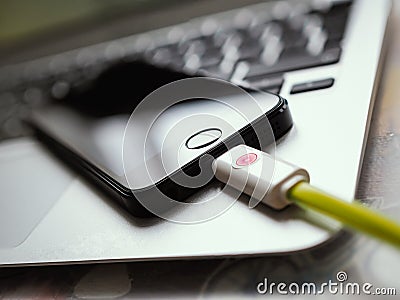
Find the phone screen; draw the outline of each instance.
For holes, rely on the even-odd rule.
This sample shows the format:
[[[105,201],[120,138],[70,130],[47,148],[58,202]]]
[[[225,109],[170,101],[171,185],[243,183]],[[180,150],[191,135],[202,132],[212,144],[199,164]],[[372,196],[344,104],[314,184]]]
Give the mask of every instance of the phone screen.
[[[157,182],[198,157],[217,144],[241,129],[260,116],[260,111],[249,111],[249,103],[243,96],[223,89],[216,89],[208,93],[211,97],[203,98],[186,99],[169,107],[159,115],[159,107],[151,106],[157,112],[145,111],[139,115],[134,128],[126,129],[130,115],[143,98],[159,87],[176,80],[187,78],[188,76],[180,73],[151,66],[141,62],[135,62],[121,66],[115,66],[103,74],[93,82],[73,92],[60,102],[54,103],[35,112],[33,120],[36,126],[61,144],[74,152],[122,185],[127,187],[126,172],[135,179],[130,184],[130,189],[141,189]],[[279,97],[271,94],[257,92],[252,94],[263,112],[267,113],[279,103]],[[148,115],[157,115],[150,129],[141,126],[141,117],[145,122]],[[127,170],[123,163],[123,150],[128,151],[131,161]],[[152,182],[145,176],[140,175],[151,171]],[[124,130],[130,137],[124,139]],[[243,111],[247,111],[246,117],[243,117]],[[220,98],[224,101],[214,101]]]

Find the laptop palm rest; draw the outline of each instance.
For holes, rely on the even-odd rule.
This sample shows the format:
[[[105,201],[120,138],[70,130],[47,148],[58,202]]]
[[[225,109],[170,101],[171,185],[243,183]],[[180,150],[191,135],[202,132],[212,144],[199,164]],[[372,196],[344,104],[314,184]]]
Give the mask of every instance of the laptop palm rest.
[[[0,218],[1,222],[0,231],[0,248],[12,248],[21,244],[29,235],[58,200],[73,178],[68,172],[58,166],[56,162],[50,164],[48,154],[38,144],[25,140],[18,142],[8,142],[2,144],[0,154],[0,179],[2,196],[0,200]]]

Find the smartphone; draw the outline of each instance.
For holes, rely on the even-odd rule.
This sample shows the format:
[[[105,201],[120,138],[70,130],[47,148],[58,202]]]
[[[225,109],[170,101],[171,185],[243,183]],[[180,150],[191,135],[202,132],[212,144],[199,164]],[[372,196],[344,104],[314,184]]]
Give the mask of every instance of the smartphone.
[[[163,112],[154,123],[148,136],[151,146],[146,148],[149,158],[159,157],[163,148],[163,155],[176,157],[176,151],[182,151],[183,159],[160,172],[155,170],[156,178],[150,182],[140,176],[151,164],[156,170],[158,165],[144,159],[138,159],[130,172],[137,175],[137,182],[127,182],[122,155],[125,129],[131,113],[143,98],[161,86],[180,79],[192,78],[193,76],[169,69],[158,67],[142,61],[134,61],[121,63],[107,68],[96,78],[75,87],[63,98],[35,111],[28,122],[40,140],[44,143],[61,159],[103,190],[108,193],[133,215],[137,217],[148,217],[153,215],[135,198],[135,191],[157,189],[175,200],[182,201],[202,187],[180,186],[174,179],[184,174],[195,177],[201,171],[200,162],[202,157],[217,157],[229,149],[243,143],[259,149],[268,145],[261,145],[256,135],[265,134],[266,128],[262,120],[268,119],[273,132],[270,142],[280,138],[288,132],[293,124],[287,101],[280,96],[251,89],[246,89],[259,103],[261,110],[248,121],[241,118],[224,105],[209,98],[224,98],[227,102],[244,109],[249,105],[241,95],[216,89],[212,91],[212,97],[188,99],[172,106]],[[143,147],[143,142],[130,135],[132,157],[136,157],[134,147]],[[174,135],[168,134],[172,127],[176,126],[177,120],[187,120]],[[199,115],[205,116],[209,113],[218,117],[196,121],[195,117]],[[164,148],[161,141],[166,141],[167,136],[170,147]],[[225,124],[234,124],[231,128]],[[207,165],[211,169],[211,161]]]

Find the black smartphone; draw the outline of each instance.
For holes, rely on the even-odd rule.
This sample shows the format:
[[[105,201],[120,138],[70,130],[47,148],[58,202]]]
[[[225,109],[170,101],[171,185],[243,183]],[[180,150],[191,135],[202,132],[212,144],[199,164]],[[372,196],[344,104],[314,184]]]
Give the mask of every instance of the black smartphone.
[[[251,117],[250,122],[246,121],[217,101],[209,100],[222,98],[236,107],[245,109],[250,104],[240,94],[213,89],[212,96],[207,99],[203,98],[186,99],[170,107],[156,120],[149,135],[151,142],[149,157],[157,156],[163,147],[160,143],[166,139],[169,129],[177,124],[177,120],[184,118],[187,122],[180,128],[186,129],[174,135],[171,145],[177,144],[183,152],[184,159],[168,169],[158,173],[152,182],[140,178],[147,167],[154,164],[140,157],[131,173],[137,174],[138,182],[128,184],[122,156],[125,130],[130,115],[137,105],[149,94],[161,86],[180,79],[192,78],[193,76],[169,69],[157,67],[142,61],[132,61],[118,64],[107,68],[96,78],[73,88],[65,97],[35,111],[29,122],[39,139],[45,143],[51,150],[65,162],[107,192],[133,215],[139,217],[153,216],[135,197],[136,191],[158,189],[174,200],[183,201],[201,187],[180,186],[175,179],[181,174],[195,177],[200,173],[200,157],[217,157],[230,148],[242,143],[259,149],[267,145],[261,145],[257,135],[270,134],[263,121],[267,118],[273,132],[269,142],[280,138],[288,132],[293,124],[287,101],[279,96],[250,89],[245,89],[257,100],[261,111]],[[196,115],[207,115],[208,112],[217,117],[208,120],[189,122]],[[133,147],[143,147],[143,142],[130,137]],[[176,157],[177,148],[172,146],[166,156]],[[235,125],[226,127],[223,123]],[[136,157],[133,149],[132,157]]]

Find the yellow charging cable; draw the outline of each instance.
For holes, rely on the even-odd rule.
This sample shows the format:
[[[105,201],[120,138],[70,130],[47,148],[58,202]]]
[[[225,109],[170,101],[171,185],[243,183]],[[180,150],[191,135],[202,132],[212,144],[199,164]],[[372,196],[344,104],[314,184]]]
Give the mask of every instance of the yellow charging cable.
[[[305,182],[298,183],[288,190],[287,194],[287,198],[291,201],[314,210],[339,221],[345,225],[387,242],[399,248],[400,248],[400,225],[381,214],[356,202],[349,203],[328,194],[312,186]]]

